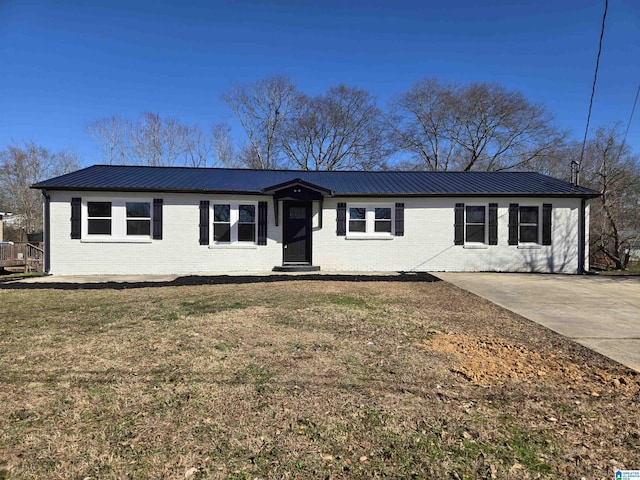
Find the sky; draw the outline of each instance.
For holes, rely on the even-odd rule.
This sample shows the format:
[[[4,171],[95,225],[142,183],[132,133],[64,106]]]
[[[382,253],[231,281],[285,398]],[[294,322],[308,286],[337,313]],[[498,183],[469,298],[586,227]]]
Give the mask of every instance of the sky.
[[[0,0],[0,150],[12,142],[33,141],[54,151],[65,149],[77,152],[85,165],[103,163],[96,143],[86,132],[86,123],[110,115],[133,117],[147,110],[207,129],[215,123],[230,122],[235,137],[241,141],[242,133],[219,96],[234,83],[248,83],[273,74],[289,75],[306,94],[318,94],[339,83],[368,90],[383,107],[392,97],[409,89],[413,83],[426,76],[459,83],[498,82],[508,89],[521,91],[529,101],[544,104],[573,139],[583,141],[605,0],[273,0],[180,0]],[[609,126],[618,121],[625,131],[640,81],[640,0],[609,0],[603,44],[590,127]],[[635,153],[640,153],[640,110],[638,106],[626,139]]]

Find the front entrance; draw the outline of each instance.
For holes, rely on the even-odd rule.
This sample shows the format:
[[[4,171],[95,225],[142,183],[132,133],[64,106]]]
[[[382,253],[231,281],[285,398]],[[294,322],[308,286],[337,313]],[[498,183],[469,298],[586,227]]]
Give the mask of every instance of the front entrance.
[[[311,264],[311,239],[312,235],[311,214],[311,202],[285,201],[283,207],[283,264]]]

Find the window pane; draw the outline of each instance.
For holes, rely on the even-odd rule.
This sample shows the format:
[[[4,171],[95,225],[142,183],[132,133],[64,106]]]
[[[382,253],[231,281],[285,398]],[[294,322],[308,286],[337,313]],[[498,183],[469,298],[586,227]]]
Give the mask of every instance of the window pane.
[[[391,221],[387,220],[376,220],[375,223],[375,232],[391,232]]]
[[[150,235],[150,220],[127,220],[127,235]]]
[[[150,203],[142,202],[126,202],[126,217],[149,218],[150,216]]]
[[[349,231],[352,232],[366,232],[366,222],[363,220],[350,220],[349,223]]]
[[[214,231],[214,242],[230,242],[230,234],[231,230],[230,228],[230,224],[226,223],[217,223],[213,225]]]
[[[485,206],[466,206],[466,223],[480,223],[485,224]]]
[[[111,217],[111,202],[87,202],[88,212],[88,217]]]
[[[251,223],[246,224],[238,224],[238,241],[242,241],[253,242],[255,241],[255,224]]]
[[[88,219],[88,234],[96,234],[111,235],[111,219]]]
[[[538,207],[528,207],[522,206],[524,207],[520,207],[520,223],[531,224],[538,224]]]
[[[484,243],[485,239],[485,229],[484,225],[466,225],[466,242],[471,242]]]
[[[352,220],[364,220],[365,218],[366,212],[366,208],[350,208],[349,219]]]
[[[226,204],[214,204],[214,222],[230,222],[230,205]]]
[[[239,223],[255,223],[255,205],[239,205]]]
[[[391,219],[391,208],[375,208],[375,218],[376,220],[380,220],[384,219],[389,220]]]
[[[519,241],[527,243],[538,243],[538,226],[526,226],[520,225],[520,237]]]

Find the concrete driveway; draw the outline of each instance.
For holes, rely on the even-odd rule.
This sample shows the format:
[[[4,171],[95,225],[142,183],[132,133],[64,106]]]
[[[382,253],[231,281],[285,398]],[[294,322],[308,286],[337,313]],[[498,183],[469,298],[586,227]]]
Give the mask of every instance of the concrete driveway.
[[[640,372],[640,277],[610,276],[585,276],[497,273],[434,273],[441,279],[473,293],[574,340],[579,343]]]

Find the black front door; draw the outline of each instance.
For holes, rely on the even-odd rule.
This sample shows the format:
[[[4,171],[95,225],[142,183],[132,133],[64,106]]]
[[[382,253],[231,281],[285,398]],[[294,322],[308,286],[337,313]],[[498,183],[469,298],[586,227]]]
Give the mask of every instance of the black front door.
[[[311,202],[297,202],[285,201],[283,212],[283,224],[284,230],[283,255],[284,263],[311,263]]]

